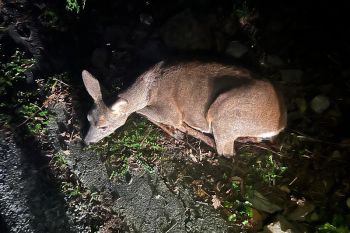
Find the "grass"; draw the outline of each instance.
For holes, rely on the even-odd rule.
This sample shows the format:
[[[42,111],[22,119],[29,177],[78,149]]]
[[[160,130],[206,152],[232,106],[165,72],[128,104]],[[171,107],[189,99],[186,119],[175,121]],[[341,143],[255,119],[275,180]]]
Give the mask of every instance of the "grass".
[[[350,230],[349,226],[347,226],[348,222],[347,224],[345,217],[340,215],[334,215],[332,221],[332,223],[327,222],[317,227],[317,233],[348,233]]]
[[[62,182],[61,188],[63,193],[69,197],[67,198],[72,198],[81,196],[82,194],[81,189],[79,185],[75,185],[70,182]]]
[[[99,143],[89,146],[88,149],[93,151],[102,157],[105,161],[110,175],[110,179],[113,179],[128,173],[131,165],[141,167],[148,172],[154,172],[154,164],[158,161],[164,150],[163,146],[158,143],[160,135],[159,130],[155,128],[152,124],[143,119],[130,119],[123,128],[124,130],[118,135],[114,134],[104,139]]]
[[[273,154],[269,153],[260,159],[259,159],[254,163],[256,164],[252,164],[252,171],[258,176],[267,184],[272,186],[276,186],[276,181],[277,179],[282,177],[283,174],[287,171],[288,167],[280,165],[275,159],[274,161]]]
[[[63,152],[59,152],[57,153],[52,157],[51,162],[55,167],[62,168],[62,169],[66,168],[68,163]]]
[[[9,61],[0,64],[0,96],[2,96],[8,94],[10,90],[11,89],[16,85],[25,80],[25,71],[32,67],[34,65],[35,61],[35,60],[31,58],[27,58],[24,53],[19,50],[16,50],[14,54],[10,57]],[[5,104],[6,103],[1,103],[0,107]]]
[[[77,0],[66,0],[66,8],[68,11],[75,12],[77,14],[79,14],[81,10],[85,8],[86,0],[82,0],[81,2]]]
[[[230,222],[237,224],[247,225],[249,223],[249,219],[253,218],[252,204],[247,200],[250,193],[251,186],[246,185],[242,185],[241,181],[233,179],[231,179],[231,188],[229,189],[232,194],[231,197],[224,201],[222,205],[224,209],[224,212],[226,212],[227,220]]]
[[[47,132],[47,128],[53,116],[48,109],[48,99],[58,97],[63,89],[62,86],[62,81],[58,82],[60,79],[64,79],[68,74],[55,75],[46,79],[35,79],[32,84],[26,83],[26,79],[25,72],[35,64],[35,60],[31,58],[27,58],[24,52],[17,49],[8,59],[8,60],[0,64],[0,96],[1,102],[0,107],[1,109],[0,120],[6,123],[14,125],[16,129],[20,129],[28,136],[43,137]]]
[[[37,105],[33,103],[26,103],[28,104],[23,104],[20,108],[19,112],[21,113],[26,120],[21,124],[25,123],[31,135],[36,135],[40,136],[46,134],[47,132],[47,127],[49,123],[50,118],[50,114],[48,110],[45,108],[40,107]]]

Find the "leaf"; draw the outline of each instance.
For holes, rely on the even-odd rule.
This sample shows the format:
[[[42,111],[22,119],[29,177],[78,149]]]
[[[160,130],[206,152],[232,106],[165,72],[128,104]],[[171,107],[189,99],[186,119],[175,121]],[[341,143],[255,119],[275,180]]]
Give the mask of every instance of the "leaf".
[[[212,204],[214,208],[215,209],[219,208],[221,206],[221,202],[219,198],[215,195],[213,195],[212,198],[212,203],[214,204]]]

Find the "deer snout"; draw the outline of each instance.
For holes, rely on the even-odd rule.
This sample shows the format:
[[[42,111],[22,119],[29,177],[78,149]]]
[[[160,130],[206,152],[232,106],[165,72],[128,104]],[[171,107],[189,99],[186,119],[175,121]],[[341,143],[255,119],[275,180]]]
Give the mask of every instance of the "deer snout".
[[[90,129],[85,136],[83,140],[86,145],[89,145],[97,142],[98,141],[96,137],[93,133],[92,134]]]

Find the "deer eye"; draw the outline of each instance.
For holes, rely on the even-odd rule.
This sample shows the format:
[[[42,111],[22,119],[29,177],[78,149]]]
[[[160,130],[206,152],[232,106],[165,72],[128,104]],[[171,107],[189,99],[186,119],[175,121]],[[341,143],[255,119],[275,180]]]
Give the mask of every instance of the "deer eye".
[[[100,126],[99,129],[104,130],[105,130],[109,127],[105,126]]]

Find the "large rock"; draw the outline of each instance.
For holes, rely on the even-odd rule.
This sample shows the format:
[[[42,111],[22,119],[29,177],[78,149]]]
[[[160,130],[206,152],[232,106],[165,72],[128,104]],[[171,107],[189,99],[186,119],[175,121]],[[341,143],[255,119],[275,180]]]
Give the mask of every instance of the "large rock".
[[[289,220],[298,221],[305,221],[307,216],[308,215],[315,209],[315,205],[308,201],[306,201],[306,202],[300,205],[299,205],[292,211],[286,216]]]
[[[235,58],[239,58],[241,57],[248,52],[248,48],[245,45],[238,41],[232,41],[228,46],[226,49],[226,54],[227,54]]]
[[[248,198],[249,202],[253,204],[251,205],[256,209],[263,211],[267,213],[271,213],[271,214],[282,210],[282,207],[268,199],[267,197],[263,196],[260,192],[256,191],[254,191],[251,197]]]
[[[330,104],[329,98],[323,95],[316,95],[311,101],[311,107],[313,111],[320,114],[322,113],[329,108]]]
[[[282,215],[278,215],[275,221],[265,226],[263,231],[259,233],[304,233],[308,232],[300,225],[294,222],[290,222],[283,217]]]

